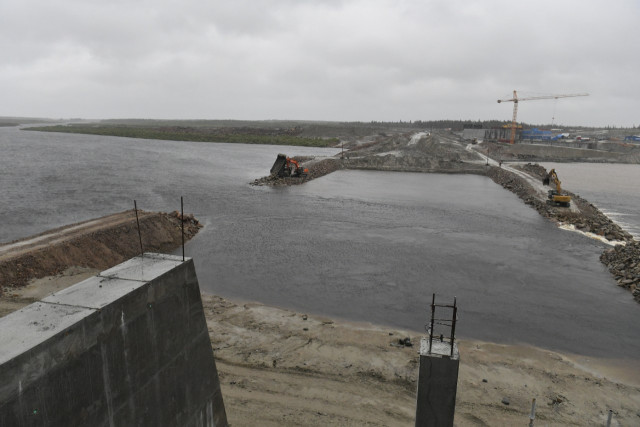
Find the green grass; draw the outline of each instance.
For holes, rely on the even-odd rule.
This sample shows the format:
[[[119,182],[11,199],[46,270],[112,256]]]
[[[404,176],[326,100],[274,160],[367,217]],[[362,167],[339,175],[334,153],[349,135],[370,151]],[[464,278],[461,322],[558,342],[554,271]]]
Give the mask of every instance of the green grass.
[[[283,134],[279,134],[269,131],[261,132],[257,128],[255,133],[250,129],[245,129],[240,132],[234,129],[220,129],[185,127],[169,127],[119,126],[89,125],[58,125],[56,126],[30,127],[24,130],[35,131],[70,133],[149,139],[181,141],[238,143],[251,144],[263,144],[297,146],[324,147],[336,146],[339,142],[339,138],[314,138]]]

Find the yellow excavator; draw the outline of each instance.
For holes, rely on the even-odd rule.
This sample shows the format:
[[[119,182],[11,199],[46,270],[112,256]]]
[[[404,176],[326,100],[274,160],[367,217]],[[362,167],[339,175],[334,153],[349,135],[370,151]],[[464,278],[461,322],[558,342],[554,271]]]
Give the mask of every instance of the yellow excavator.
[[[551,169],[547,175],[543,180],[543,185],[548,185],[552,182],[556,185],[556,190],[552,189],[548,191],[548,203],[555,206],[570,207],[571,196],[564,194],[562,194],[561,183],[556,173],[555,169]]]

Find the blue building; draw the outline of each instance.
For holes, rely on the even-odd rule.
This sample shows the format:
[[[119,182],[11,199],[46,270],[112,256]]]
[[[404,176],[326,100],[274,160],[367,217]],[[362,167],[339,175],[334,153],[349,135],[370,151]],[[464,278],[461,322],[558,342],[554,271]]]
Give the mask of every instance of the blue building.
[[[521,140],[539,140],[546,141],[553,140],[554,136],[551,131],[546,130],[542,130],[535,128],[528,130],[523,130],[521,133]]]

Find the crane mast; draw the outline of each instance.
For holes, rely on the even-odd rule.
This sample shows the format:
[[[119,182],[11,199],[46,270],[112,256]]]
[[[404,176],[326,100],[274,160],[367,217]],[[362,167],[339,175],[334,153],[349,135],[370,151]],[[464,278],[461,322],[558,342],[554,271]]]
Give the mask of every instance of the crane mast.
[[[509,99],[497,100],[498,103],[507,102],[512,102],[514,103],[512,120],[510,138],[510,144],[514,144],[516,132],[517,124],[516,125],[517,119],[518,103],[522,101],[552,99],[564,98],[569,97],[588,96],[588,93],[570,94],[547,95],[519,98],[518,97],[516,90],[513,90],[513,98]]]

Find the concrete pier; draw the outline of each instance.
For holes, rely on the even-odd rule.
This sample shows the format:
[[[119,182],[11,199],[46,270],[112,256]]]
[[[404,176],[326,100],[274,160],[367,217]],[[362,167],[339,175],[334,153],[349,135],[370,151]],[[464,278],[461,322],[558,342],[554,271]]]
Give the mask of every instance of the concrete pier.
[[[0,426],[124,426],[131,425],[154,426],[226,426],[227,422],[218,376],[202,306],[197,278],[192,260],[168,255],[144,254],[52,295],[0,319]]]
[[[459,366],[459,356],[457,344],[444,341],[434,337],[429,353],[429,338],[422,338],[420,348],[420,358],[415,427],[436,427],[453,426]],[[453,344],[453,355],[450,349]]]

